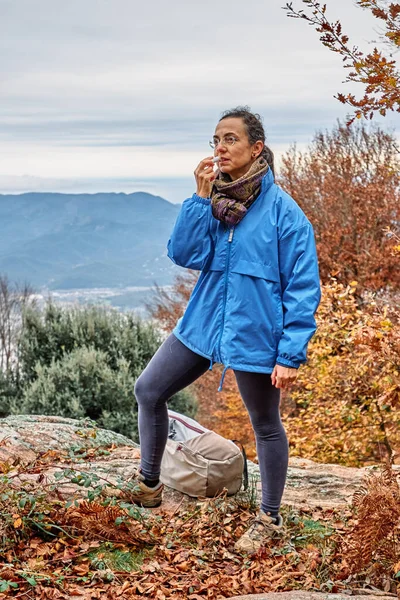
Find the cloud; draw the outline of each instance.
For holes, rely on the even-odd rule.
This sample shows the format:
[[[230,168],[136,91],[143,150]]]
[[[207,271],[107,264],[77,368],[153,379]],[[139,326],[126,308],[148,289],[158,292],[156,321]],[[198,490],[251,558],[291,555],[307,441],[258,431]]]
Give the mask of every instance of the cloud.
[[[12,181],[51,182],[55,186],[94,183],[138,181],[160,178],[170,182],[190,178],[197,162],[209,152],[207,143],[222,110],[240,104],[248,104],[263,115],[269,142],[279,156],[294,140],[303,145],[309,142],[315,130],[332,126],[338,116],[344,118],[346,110],[333,98],[345,76],[340,58],[322,47],[314,31],[303,23],[286,17],[281,1],[231,0],[229,4],[206,0],[200,4],[179,0],[144,2],[137,0],[70,0],[66,2],[59,0],[0,0],[0,64],[1,98],[0,127],[0,174]],[[370,15],[345,0],[336,0],[328,6],[334,18],[341,17],[357,44],[375,36]]]

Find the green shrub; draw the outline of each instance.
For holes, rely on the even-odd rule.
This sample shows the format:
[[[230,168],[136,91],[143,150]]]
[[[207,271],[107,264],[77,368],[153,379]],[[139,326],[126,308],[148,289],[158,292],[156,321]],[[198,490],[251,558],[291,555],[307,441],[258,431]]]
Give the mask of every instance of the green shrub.
[[[143,321],[133,314],[122,314],[117,311],[94,306],[66,309],[48,302],[43,311],[33,308],[25,310],[22,331],[19,341],[19,368],[20,376],[25,383],[34,380],[37,376],[36,363],[47,366],[74,350],[83,347],[90,347],[106,353],[109,366],[114,370],[118,369],[119,362],[122,357],[129,363],[132,375],[136,379],[147,364],[161,343],[160,334],[152,324]]]
[[[125,315],[112,310],[95,307],[85,307],[81,309],[64,309],[49,302],[43,313],[37,309],[29,309],[25,314],[19,346],[19,374],[22,385],[21,399],[11,395],[2,402],[2,390],[0,378],[0,409],[4,414],[44,414],[77,418],[88,417],[96,421],[99,426],[121,433],[138,441],[137,417],[137,404],[134,395],[134,383],[160,345],[162,339],[153,324],[144,322],[133,315]],[[191,392],[186,389],[175,395],[169,402],[170,408],[191,416],[196,416],[196,402]]]
[[[15,401],[18,395],[18,389],[16,383],[14,379],[13,374],[7,374],[0,370],[0,419],[10,414],[10,408],[13,401]]]
[[[134,385],[135,381],[128,362],[123,358],[119,359],[116,371],[109,366],[107,354],[96,349],[83,347],[64,355],[61,360],[54,361],[48,366],[36,365],[36,378],[25,388],[22,402],[11,401],[11,410],[12,414],[44,414],[78,418],[88,417],[96,422],[101,427],[118,432],[138,441],[137,418],[137,405],[134,395]],[[195,414],[195,403],[191,394],[186,390],[173,397],[170,402],[171,408],[191,415]]]

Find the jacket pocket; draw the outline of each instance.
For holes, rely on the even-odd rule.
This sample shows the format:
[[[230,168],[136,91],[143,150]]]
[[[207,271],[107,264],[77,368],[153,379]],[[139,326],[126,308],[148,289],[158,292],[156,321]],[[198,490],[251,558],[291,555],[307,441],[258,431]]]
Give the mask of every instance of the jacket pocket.
[[[253,337],[260,337],[258,345],[262,347],[267,341],[271,350],[276,351],[277,344],[282,334],[283,322],[280,275],[278,267],[268,264],[242,259],[232,260],[230,271],[236,277],[240,276],[240,294],[234,297],[234,305],[240,305],[240,312],[249,317],[251,321],[246,328],[253,331]],[[246,297],[246,305],[242,307],[242,301],[239,296]],[[257,322],[257,333],[252,329]]]
[[[279,273],[277,268],[272,265],[265,264],[246,260],[242,259],[237,260],[232,262],[230,270],[234,273],[237,273],[267,280],[272,281],[279,283],[280,279]]]

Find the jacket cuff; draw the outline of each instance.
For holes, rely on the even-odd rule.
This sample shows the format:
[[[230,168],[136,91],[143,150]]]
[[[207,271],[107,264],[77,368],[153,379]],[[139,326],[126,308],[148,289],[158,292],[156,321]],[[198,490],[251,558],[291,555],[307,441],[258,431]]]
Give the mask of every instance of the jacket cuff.
[[[209,198],[205,198],[198,196],[195,192],[192,196],[192,200],[193,200],[196,202],[206,205],[210,205],[211,201],[211,199]]]
[[[278,356],[276,360],[276,364],[280,364],[279,365],[288,367],[298,369],[301,363],[288,360],[287,359],[280,356]]]

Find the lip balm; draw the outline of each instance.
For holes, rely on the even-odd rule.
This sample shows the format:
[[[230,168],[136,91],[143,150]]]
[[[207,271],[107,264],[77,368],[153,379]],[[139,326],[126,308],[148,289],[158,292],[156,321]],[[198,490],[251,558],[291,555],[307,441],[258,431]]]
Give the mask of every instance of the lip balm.
[[[213,167],[215,174],[218,170],[218,162],[219,162],[221,157],[220,156],[217,156],[213,157],[212,161],[214,164],[214,169]]]

